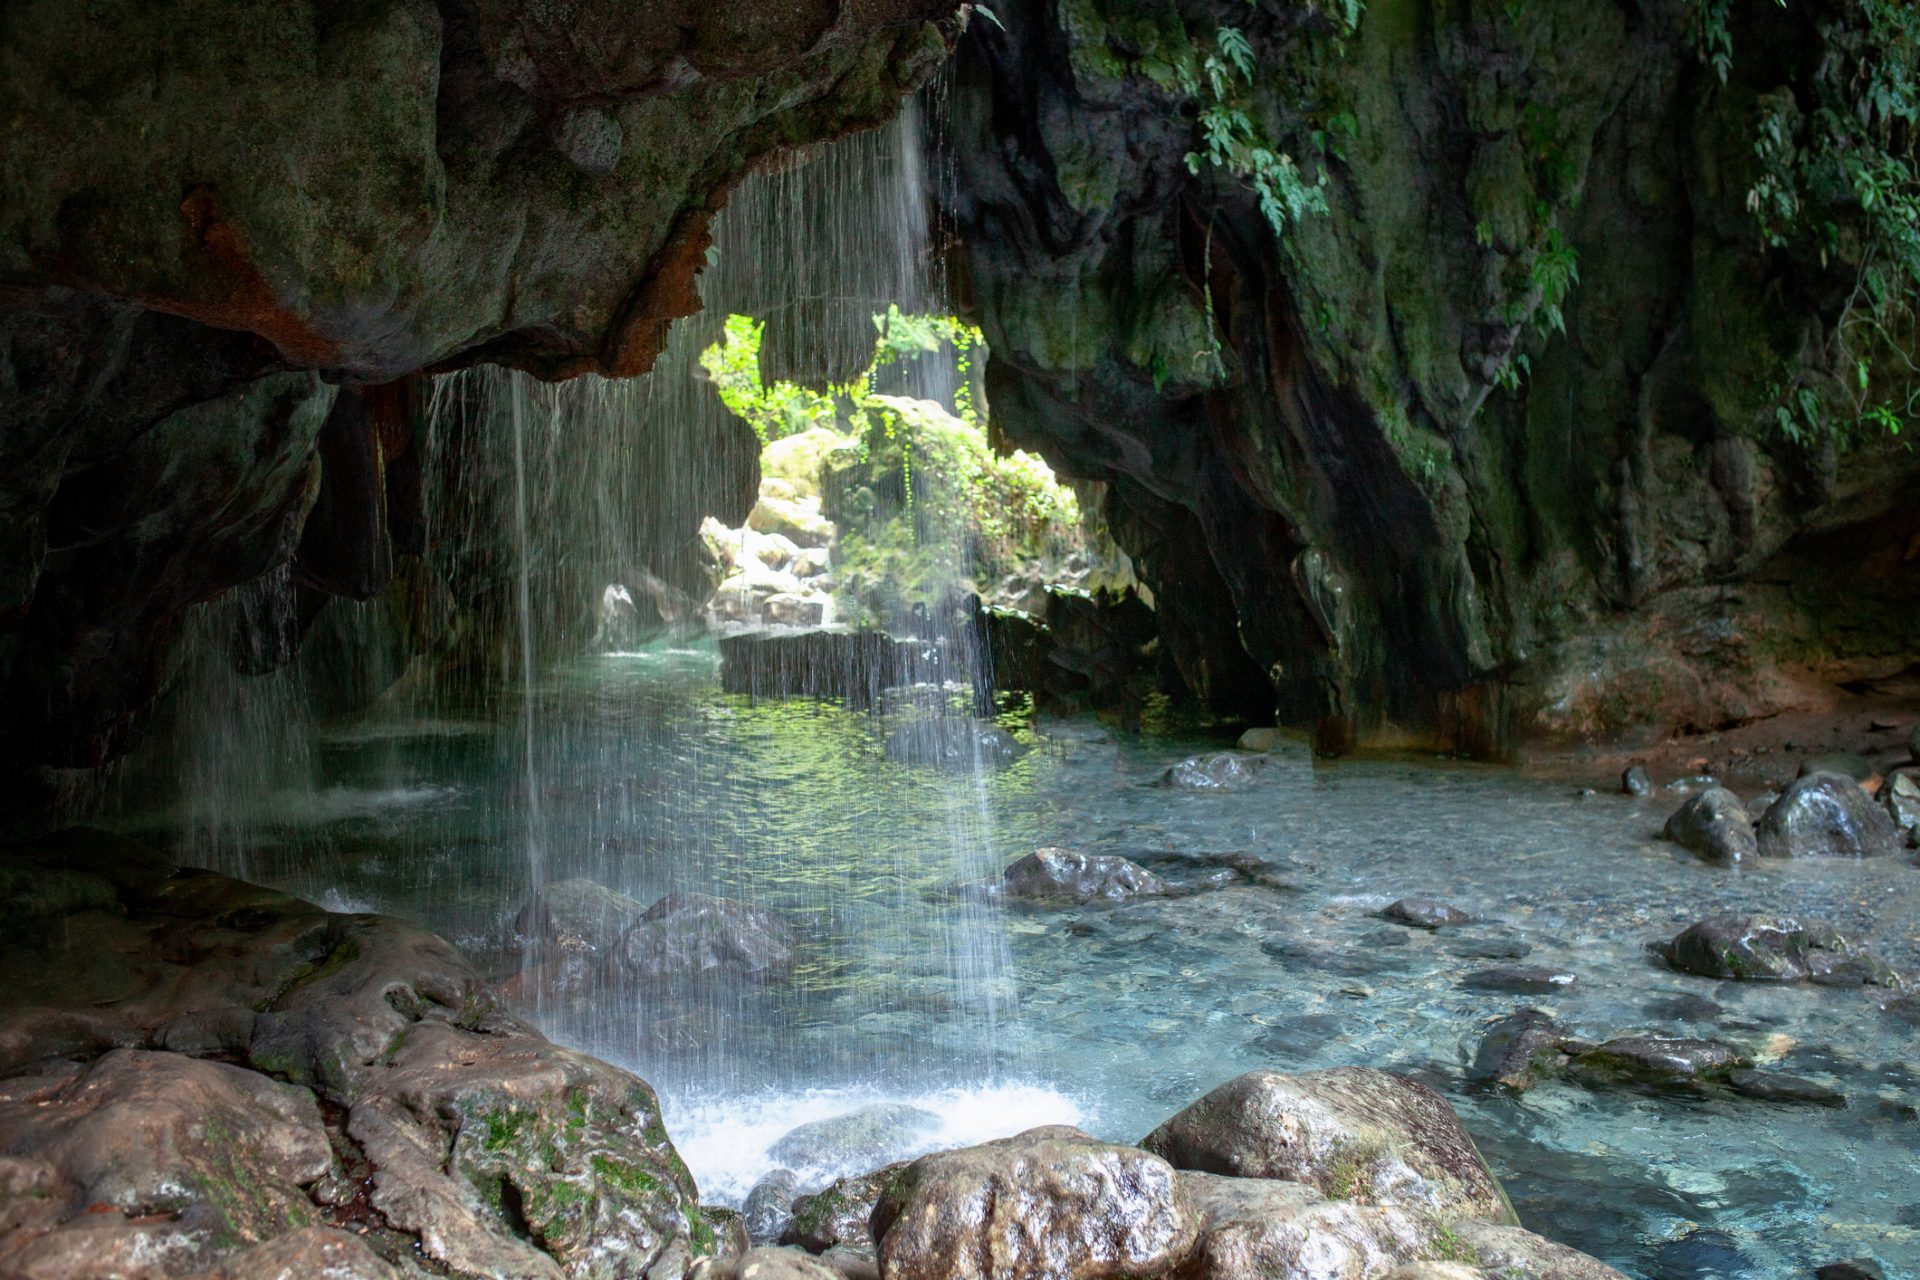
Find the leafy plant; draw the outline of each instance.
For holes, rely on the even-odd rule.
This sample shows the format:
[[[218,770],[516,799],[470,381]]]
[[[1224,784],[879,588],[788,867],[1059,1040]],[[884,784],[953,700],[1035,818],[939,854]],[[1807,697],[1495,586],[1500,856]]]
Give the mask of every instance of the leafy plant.
[[[1276,235],[1284,237],[1288,225],[1310,214],[1327,212],[1324,174],[1310,182],[1292,156],[1279,150],[1256,128],[1245,93],[1254,83],[1254,58],[1251,44],[1239,29],[1224,25],[1215,32],[1213,50],[1200,57],[1197,66],[1190,57],[1178,67],[1181,91],[1203,103],[1198,120],[1200,147],[1185,154],[1188,171],[1197,176],[1205,165],[1223,170],[1243,181],[1257,196],[1260,212]],[[1347,5],[1357,23],[1358,4]]]

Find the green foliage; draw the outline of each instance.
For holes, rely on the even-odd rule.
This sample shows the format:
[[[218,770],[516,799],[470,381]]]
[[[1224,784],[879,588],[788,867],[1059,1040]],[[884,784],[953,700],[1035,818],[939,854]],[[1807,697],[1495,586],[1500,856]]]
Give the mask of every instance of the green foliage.
[[[1916,363],[1915,334],[1920,325],[1920,138],[1920,7],[1907,0],[1848,0],[1833,13],[1822,10],[1819,34],[1825,46],[1803,85],[1760,95],[1753,150],[1759,172],[1745,200],[1758,236],[1765,245],[1840,276],[1846,293],[1815,368],[1790,361],[1774,386],[1774,423],[1784,440],[1807,447],[1829,439],[1844,447],[1900,433],[1920,409],[1920,363]],[[1733,0],[1694,0],[1699,49],[1724,84],[1732,68],[1732,41],[1727,25]]]
[[[1254,59],[1250,43],[1239,29],[1224,25],[1215,32],[1213,51],[1181,62],[1177,75],[1182,91],[1203,105],[1198,120],[1201,148],[1187,153],[1184,160],[1190,172],[1198,176],[1204,164],[1225,171],[1244,182],[1256,194],[1260,211],[1276,235],[1284,237],[1288,225],[1308,215],[1327,212],[1324,173],[1310,183],[1293,158],[1268,142],[1253,121],[1246,92],[1254,84]],[[1357,22],[1358,3],[1347,4]]]
[[[723,403],[733,414],[747,421],[763,444],[819,426],[832,428],[836,422],[835,397],[784,380],[768,386],[762,382],[759,360],[765,325],[749,316],[734,314],[725,319],[722,340],[706,348],[699,361],[712,379]]]

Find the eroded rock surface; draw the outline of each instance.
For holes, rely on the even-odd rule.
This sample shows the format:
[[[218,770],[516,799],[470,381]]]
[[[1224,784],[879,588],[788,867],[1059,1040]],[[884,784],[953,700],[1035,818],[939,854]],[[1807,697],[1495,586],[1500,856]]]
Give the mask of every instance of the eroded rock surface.
[[[1510,1222],[1513,1213],[1499,1185],[1446,1101],[1427,1087],[1396,1075],[1366,1068],[1346,1067],[1291,1075],[1256,1070],[1233,1079],[1162,1124],[1141,1143],[1183,1170],[1308,1183],[1327,1196],[1401,1207],[1445,1218],[1468,1216]]]
[[[1047,847],[1039,849],[1009,865],[1002,876],[1001,890],[1007,898],[1026,900],[1116,900],[1164,894],[1168,889],[1158,875],[1119,855],[1095,855],[1076,850]]]
[[[1891,818],[1854,779],[1838,773],[1818,772],[1797,778],[1763,814],[1756,825],[1758,850],[1763,856],[1781,858],[1889,856],[1905,847]]]
[[[1722,863],[1738,863],[1757,855],[1757,843],[1752,823],[1744,804],[1730,791],[1716,786],[1707,788],[1693,796],[1666,821],[1663,831],[1665,837],[1707,860]]]
[[[892,1280],[1090,1280],[1100,1277],[1149,1277],[1164,1273],[1187,1254],[1196,1236],[1196,1222],[1168,1162],[1144,1151],[1102,1143],[1075,1129],[1052,1125],[972,1148],[922,1157],[893,1178],[870,1218],[883,1273]]]
[[[64,1241],[86,1237],[88,1250],[132,1245],[147,1234],[166,1244],[164,1276],[217,1266],[237,1276],[241,1249],[258,1248],[259,1274],[328,1256],[375,1276],[376,1265],[324,1235],[277,1244],[277,1236],[352,1212],[376,1227],[367,1242],[480,1274],[577,1280],[648,1273],[676,1277],[713,1246],[686,1170],[666,1136],[652,1091],[632,1074],[555,1045],[496,1006],[486,982],[452,946],[415,926],[378,916],[335,914],[273,891],[184,868],[103,832],[73,831],[0,855],[9,918],[24,921],[1,952],[0,1129],[8,1156],[51,1192],[32,1231],[10,1232],[4,1248],[56,1250],[30,1273],[51,1278],[100,1274]],[[371,1171],[361,1191],[342,1190],[336,1159]]]

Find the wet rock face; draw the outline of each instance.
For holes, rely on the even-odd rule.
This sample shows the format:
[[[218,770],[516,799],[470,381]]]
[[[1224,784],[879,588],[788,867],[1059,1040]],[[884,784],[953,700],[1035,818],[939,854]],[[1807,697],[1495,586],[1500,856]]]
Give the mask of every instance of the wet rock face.
[[[1108,484],[1108,521],[1156,598],[1164,651],[1192,689],[1217,704],[1256,700],[1337,751],[1390,722],[1457,749],[1497,755],[1515,729],[1583,735],[1720,723],[1773,711],[1797,695],[1770,638],[1805,637],[1853,660],[1849,628],[1865,629],[1881,661],[1904,662],[1920,623],[1875,624],[1869,598],[1908,610],[1917,577],[1896,564],[1915,521],[1902,502],[1916,463],[1891,449],[1827,465],[1778,446],[1755,360],[1793,361],[1830,307],[1755,248],[1741,192],[1704,176],[1749,160],[1758,95],[1804,87],[1823,37],[1804,16],[1771,13],[1744,30],[1734,77],[1711,97],[1695,92],[1701,67],[1684,10],[1591,5],[1427,23],[1391,6],[1368,6],[1351,35],[1339,30],[1338,8],[1289,6],[1254,15],[1219,0],[1185,0],[1160,8],[1102,1],[1024,8],[964,38],[953,77],[957,178],[947,196],[992,354],[988,376],[997,427],[1068,474]],[[1246,36],[1257,73],[1241,95],[1268,144],[1297,159],[1330,206],[1273,231],[1246,183],[1205,163],[1196,102],[1166,69],[1215,54],[1211,35],[1229,23]],[[1552,318],[1528,287],[1549,230],[1579,257],[1580,279]],[[1565,181],[1540,179],[1539,145],[1564,162]],[[1353,122],[1337,148],[1314,145],[1334,117]]]
[[[1756,836],[1746,808],[1732,792],[1718,786],[1707,788],[1691,798],[1666,821],[1663,831],[1665,837],[1707,860],[1722,863],[1738,863],[1757,855]]]
[[[780,1240],[819,1255],[835,1248],[873,1254],[874,1242],[870,1225],[873,1210],[895,1176],[907,1167],[897,1162],[863,1174],[837,1180],[818,1193],[798,1198],[793,1204],[791,1220]]]
[[[907,1104],[877,1103],[849,1113],[803,1124],[783,1136],[768,1150],[771,1158],[789,1167],[831,1176],[857,1173],[927,1148],[929,1136],[939,1127],[939,1117],[933,1113]]]
[[[1743,981],[1788,983],[1812,980],[1827,985],[1893,985],[1897,980],[1884,963],[1859,950],[1829,924],[1818,920],[1781,916],[1748,916],[1727,914],[1709,917],[1689,927],[1660,949],[1674,969],[1703,976]]]
[[[1077,850],[1042,848],[1012,863],[1002,875],[1002,891],[1007,898],[1026,900],[1117,900],[1164,894],[1167,888],[1164,882],[1150,871],[1119,855],[1091,855]]]
[[[1837,773],[1819,772],[1797,778],[1763,814],[1756,826],[1758,850],[1763,856],[1782,858],[1890,856],[1905,847],[1891,818],[1852,778]]]
[[[1612,1039],[1577,1056],[1573,1064],[1575,1071],[1600,1077],[1616,1076],[1652,1085],[1687,1085],[1724,1079],[1736,1068],[1747,1065],[1734,1048],[1721,1043],[1696,1039],[1631,1036]]]
[[[1397,900],[1382,910],[1381,917],[1394,922],[1422,929],[1435,930],[1472,923],[1473,916],[1441,900],[1421,897],[1411,897]]]
[[[1256,1071],[1231,1080],[1154,1130],[1141,1144],[1182,1169],[1245,1178],[1279,1179],[1310,1184],[1326,1196],[1396,1206],[1444,1218],[1474,1217],[1511,1222],[1513,1213],[1501,1189],[1447,1102],[1427,1087],[1398,1076],[1365,1068],[1339,1068],[1293,1075]]]
[[[0,305],[0,510],[0,757],[8,769],[95,766],[123,752],[166,674],[171,628],[182,608],[254,579],[303,550],[317,588],[360,597],[380,589],[387,485],[380,480],[404,439],[383,423],[379,443],[341,423],[340,450],[320,447],[330,402],[418,373],[491,361],[551,378],[644,372],[674,319],[699,308],[693,280],[706,260],[708,222],[734,182],[785,149],[885,121],[944,58],[957,29],[952,0],[885,0],[853,7],[748,3],[706,13],[697,4],[546,6],[498,0],[448,7],[426,0],[383,0],[346,21],[300,20],[248,0],[222,0],[190,22],[130,1],[88,11],[39,0],[12,8],[0,61],[0,113],[18,122],[0,189],[0,258],[8,286]],[[331,556],[302,537],[310,509],[337,544]]]
[[[115,1210],[80,1217],[89,1238],[133,1240],[170,1212],[196,1231],[209,1213],[227,1224],[196,1238],[199,1261],[241,1276],[241,1249],[259,1245],[258,1261],[335,1257],[371,1276],[380,1269],[328,1237],[281,1241],[278,1234],[312,1222],[372,1222],[368,1241],[466,1272],[576,1280],[646,1273],[677,1276],[713,1243],[699,1222],[692,1182],[666,1136],[652,1091],[629,1073],[554,1045],[495,1006],[485,980],[450,945],[415,926],[377,916],[337,915],[270,890],[176,867],[145,849],[103,833],[74,831],[0,855],[0,909],[23,923],[0,949],[0,1100],[0,1143],[59,1197],[88,1195]],[[61,1252],[37,1273],[55,1280],[100,1274],[90,1259],[63,1270]],[[359,1189],[336,1184],[335,1156],[372,1175]],[[52,1249],[77,1226],[58,1214],[38,1231]],[[181,1198],[162,1184],[200,1188]]]
[[[878,1243],[881,1272],[893,1280],[1073,1280],[1162,1274],[1186,1255],[1196,1235],[1196,1222],[1169,1164],[1153,1154],[1099,1142],[1072,1128],[1054,1125],[972,1148],[922,1157],[894,1178],[872,1213],[871,1230]]]

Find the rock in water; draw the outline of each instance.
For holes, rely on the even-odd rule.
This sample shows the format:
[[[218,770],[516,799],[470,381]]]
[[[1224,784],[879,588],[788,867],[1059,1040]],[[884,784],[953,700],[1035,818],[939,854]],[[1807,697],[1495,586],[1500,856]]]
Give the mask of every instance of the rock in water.
[[[1790,1104],[1843,1108],[1847,1105],[1845,1097],[1837,1091],[1804,1078],[1788,1074],[1743,1069],[1732,1070],[1727,1081],[1735,1093],[1761,1100]]]
[[[1162,1124],[1141,1145],[1179,1168],[1245,1178],[1266,1178],[1309,1183],[1333,1198],[1362,1198],[1451,1218],[1472,1216],[1511,1223],[1514,1216],[1502,1190],[1448,1103],[1430,1088],[1399,1076],[1366,1068],[1345,1067],[1292,1075],[1257,1070],[1233,1079]]]
[[[1436,899],[1413,897],[1401,899],[1391,904],[1380,913],[1382,918],[1411,927],[1433,930],[1472,923],[1473,917],[1451,905]]]
[[[1883,793],[1888,812],[1898,829],[1911,835],[1920,825],[1920,786],[1911,770],[1901,770],[1892,775]]]
[[[1624,1078],[1645,1083],[1667,1085],[1690,1084],[1725,1079],[1735,1068],[1747,1065],[1735,1049],[1717,1042],[1694,1039],[1632,1036],[1615,1038],[1576,1056],[1572,1068],[1590,1079]]]
[[[1006,897],[1022,899],[1121,899],[1162,894],[1167,887],[1156,875],[1128,859],[1115,855],[1090,855],[1080,851],[1049,847],[1041,848],[1009,865],[1001,880]]]
[[[1544,1011],[1524,1009],[1495,1021],[1477,1048],[1469,1075],[1473,1080],[1497,1085],[1514,1093],[1526,1092],[1542,1076],[1563,1069],[1570,1060],[1572,1046],[1564,1031]]]
[[[1643,767],[1636,765],[1625,769],[1621,777],[1620,789],[1623,794],[1635,797],[1644,797],[1652,795],[1654,790],[1652,781],[1648,773]]]
[[[740,978],[756,981],[774,981],[790,975],[794,964],[794,940],[791,930],[770,911],[727,899],[695,894],[670,894],[653,904],[627,934],[621,947],[626,965],[639,977],[652,981]]]
[[[1455,1252],[1476,1259],[1475,1275],[1513,1280],[1628,1280],[1624,1274],[1590,1256],[1518,1227],[1482,1222],[1464,1222],[1454,1232],[1459,1245]]]
[[[1766,857],[1847,857],[1884,856],[1896,853],[1903,846],[1891,819],[1852,778],[1832,773],[1816,773],[1796,779],[1756,824],[1758,852]]]
[[[875,1246],[870,1227],[872,1212],[893,1177],[907,1167],[903,1161],[866,1173],[839,1179],[817,1194],[800,1197],[793,1202],[791,1218],[780,1242],[801,1247],[818,1255],[835,1248],[871,1255]]]
[[[755,1244],[779,1243],[790,1225],[792,1206],[797,1196],[798,1176],[792,1169],[776,1168],[758,1180],[749,1191],[743,1206],[744,1225],[749,1240]]]
[[[540,964],[553,988],[562,994],[589,990],[601,969],[619,950],[624,935],[646,912],[644,903],[587,879],[569,879],[552,883],[538,890],[516,916],[515,930]]]
[[[1066,1126],[1049,1126],[976,1147],[921,1157],[892,1180],[873,1212],[870,1229],[878,1244],[881,1273],[891,1280],[1095,1280],[1100,1277],[1161,1276],[1186,1256],[1196,1238],[1196,1222],[1178,1189],[1174,1170],[1164,1160],[1142,1151],[1101,1142]]]
[[[800,1125],[779,1139],[769,1150],[770,1157],[782,1164],[826,1178],[856,1173],[927,1150],[929,1136],[940,1127],[940,1119],[934,1113],[905,1104],[877,1103],[840,1115]]]
[[[1229,752],[1219,752],[1184,759],[1162,774],[1162,784],[1181,790],[1199,792],[1223,792],[1243,789],[1253,784],[1269,759],[1264,755]]]
[[[889,733],[885,741],[885,753],[890,760],[907,765],[967,769],[981,765],[996,767],[1013,762],[1025,754],[1027,749],[1002,728],[965,719],[938,717],[903,726]]]
[[[1544,994],[1569,990],[1576,982],[1578,976],[1569,971],[1535,966],[1505,966],[1476,971],[1462,979],[1462,985],[1480,990],[1524,994]]]
[[[1852,948],[1834,927],[1822,921],[1785,916],[1723,914],[1704,918],[1658,949],[1674,969],[1703,976],[1741,981],[1793,983],[1842,970],[1840,963],[1852,957]]]
[[[1691,798],[1667,820],[1663,832],[1665,838],[1710,861],[1737,864],[1757,854],[1756,838],[1749,815],[1738,797],[1723,787],[1708,787]]]

